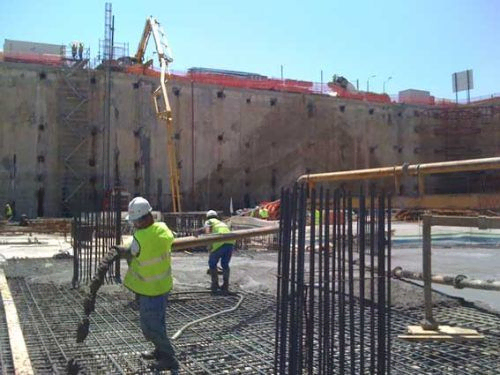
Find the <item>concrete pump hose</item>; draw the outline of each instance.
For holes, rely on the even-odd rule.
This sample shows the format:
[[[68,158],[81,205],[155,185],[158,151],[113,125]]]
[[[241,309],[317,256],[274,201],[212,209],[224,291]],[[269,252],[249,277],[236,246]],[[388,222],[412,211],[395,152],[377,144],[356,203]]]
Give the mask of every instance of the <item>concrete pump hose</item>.
[[[196,320],[189,323],[180,328],[171,338],[172,340],[176,340],[179,336],[180,337],[184,330],[196,324],[207,320],[222,314],[234,311],[235,310],[239,307],[244,299],[243,295],[238,295],[240,299],[239,300],[236,305],[229,309],[224,310]]]

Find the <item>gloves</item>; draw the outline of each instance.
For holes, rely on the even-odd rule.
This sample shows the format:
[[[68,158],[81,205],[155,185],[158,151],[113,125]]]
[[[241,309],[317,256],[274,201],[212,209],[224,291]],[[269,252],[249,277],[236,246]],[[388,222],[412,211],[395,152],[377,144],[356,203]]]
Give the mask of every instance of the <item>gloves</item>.
[[[111,252],[113,251],[120,256],[122,256],[129,252],[129,249],[125,247],[115,245],[110,247],[110,251],[106,257],[110,257],[111,256]]]

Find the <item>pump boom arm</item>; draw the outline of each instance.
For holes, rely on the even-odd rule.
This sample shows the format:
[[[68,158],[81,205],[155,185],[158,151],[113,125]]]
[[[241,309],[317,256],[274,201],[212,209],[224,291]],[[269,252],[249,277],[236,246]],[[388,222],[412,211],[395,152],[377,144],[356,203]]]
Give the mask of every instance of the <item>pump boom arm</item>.
[[[168,77],[168,64],[173,62],[172,54],[168,45],[166,35],[159,22],[154,17],[148,17],[144,29],[135,58],[138,63],[142,64],[149,39],[152,33],[154,39],[161,70],[160,81],[160,86],[153,92],[153,100],[156,112],[157,118],[165,123],[167,136],[167,156],[169,165],[170,181],[170,185],[172,197],[172,212],[181,212],[180,185],[180,178],[177,161],[177,154],[173,138],[174,136],[172,114],[171,109],[167,94],[166,85]]]

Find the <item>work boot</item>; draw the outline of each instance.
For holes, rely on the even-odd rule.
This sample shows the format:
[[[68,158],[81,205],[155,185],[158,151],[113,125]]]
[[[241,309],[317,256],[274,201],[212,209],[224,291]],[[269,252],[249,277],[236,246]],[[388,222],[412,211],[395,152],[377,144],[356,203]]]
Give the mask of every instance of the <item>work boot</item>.
[[[229,283],[230,269],[228,268],[223,270],[223,284],[221,288],[222,292],[222,294],[227,295],[229,294],[229,289],[228,291]]]
[[[211,283],[211,290],[212,294],[218,294],[219,292],[218,275],[216,267],[215,269],[210,269]]]
[[[179,364],[176,358],[174,357],[163,357],[163,356],[151,363],[149,367],[154,370],[162,371],[163,370],[170,370],[172,374],[176,374],[179,372],[177,372],[179,368]]]
[[[141,357],[146,360],[160,359],[160,354],[158,350],[156,349],[152,350],[154,351],[148,351],[141,353]]]

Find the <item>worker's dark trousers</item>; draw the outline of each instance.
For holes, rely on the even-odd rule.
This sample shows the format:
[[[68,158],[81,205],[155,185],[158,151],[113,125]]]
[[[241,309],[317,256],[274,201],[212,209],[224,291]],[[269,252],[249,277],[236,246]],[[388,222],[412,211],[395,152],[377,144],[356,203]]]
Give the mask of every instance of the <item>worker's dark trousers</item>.
[[[208,264],[210,269],[216,269],[219,258],[221,263],[221,267],[224,269],[229,269],[229,263],[231,258],[234,245],[232,244],[224,244],[217,250],[210,253]]]
[[[146,339],[150,341],[155,345],[155,349],[159,352],[161,356],[170,359],[175,359],[175,353],[166,332],[166,309],[168,298],[168,292],[166,294],[154,297],[140,295],[139,298],[140,323],[142,331]]]

